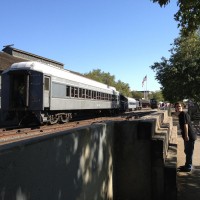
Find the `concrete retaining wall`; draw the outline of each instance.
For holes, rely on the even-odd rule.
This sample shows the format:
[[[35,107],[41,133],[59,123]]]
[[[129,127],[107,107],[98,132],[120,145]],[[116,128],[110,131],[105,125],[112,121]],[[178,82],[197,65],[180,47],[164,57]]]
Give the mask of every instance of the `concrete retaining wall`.
[[[172,130],[172,119],[165,114],[166,110],[153,115],[137,120],[110,122],[103,122],[71,131],[62,132],[51,135],[0,146],[0,200],[82,200],[100,200],[112,199],[117,200],[150,200],[165,199],[166,187],[169,192],[168,177],[166,174],[171,172],[175,166],[166,166],[166,162],[171,163],[169,158],[167,162],[168,152]]]

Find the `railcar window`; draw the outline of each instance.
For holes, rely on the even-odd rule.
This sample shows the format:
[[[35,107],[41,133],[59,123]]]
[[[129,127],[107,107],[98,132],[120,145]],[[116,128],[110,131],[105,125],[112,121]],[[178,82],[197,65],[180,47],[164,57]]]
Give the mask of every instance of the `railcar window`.
[[[91,90],[89,90],[88,93],[88,98],[92,99],[91,98]]]
[[[85,98],[85,89],[83,89],[82,98]]]
[[[66,86],[66,96],[69,97],[70,95],[70,86]]]
[[[108,94],[105,94],[105,100],[108,100]]]
[[[94,91],[91,91],[91,98],[94,99],[94,94],[93,96]]]
[[[93,92],[94,99],[98,98],[97,97],[97,93],[98,92],[94,91]]]
[[[91,91],[90,90],[86,90],[86,98],[91,98]]]
[[[49,90],[49,78],[44,77],[46,78],[45,79],[44,90]]]
[[[83,94],[83,89],[81,88],[79,88],[79,98],[82,98]]]
[[[88,98],[88,90],[86,90],[86,98]]]
[[[74,97],[74,87],[71,87],[71,97]]]
[[[74,97],[78,98],[78,88],[76,86],[74,89]]]
[[[100,92],[97,92],[97,99],[100,99]]]

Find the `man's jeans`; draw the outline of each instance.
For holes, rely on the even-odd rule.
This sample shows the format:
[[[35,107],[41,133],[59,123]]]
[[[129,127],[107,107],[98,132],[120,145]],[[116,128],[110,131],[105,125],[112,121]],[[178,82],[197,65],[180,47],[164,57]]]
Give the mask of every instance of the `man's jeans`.
[[[186,155],[186,158],[185,167],[189,169],[192,169],[192,160],[193,156],[194,146],[195,141],[191,140],[187,141],[184,141],[184,145],[185,147],[184,151]]]

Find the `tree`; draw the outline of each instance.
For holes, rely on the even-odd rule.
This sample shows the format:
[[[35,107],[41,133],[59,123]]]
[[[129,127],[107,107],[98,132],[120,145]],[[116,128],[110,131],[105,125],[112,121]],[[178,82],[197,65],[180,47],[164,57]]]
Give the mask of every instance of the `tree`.
[[[165,101],[163,96],[162,91],[158,91],[156,92],[151,92],[151,94],[149,94],[149,99],[156,99],[159,103],[161,101]]]
[[[136,91],[131,91],[131,96],[136,99],[142,99],[144,95],[143,94],[143,93]]]
[[[178,100],[190,98],[196,101],[196,102],[200,102],[200,86],[199,88],[200,82],[200,37],[194,33],[186,37],[182,37],[175,39],[173,48],[170,50],[172,54],[168,61],[166,58],[162,58],[160,62],[156,62],[151,67],[156,73],[156,78],[162,86],[162,92],[165,99],[174,102]]]
[[[177,4],[179,7],[179,9],[177,13],[175,13],[174,17],[177,22],[178,20],[178,27],[182,28],[181,29],[181,33],[184,35],[187,35],[195,31],[199,28],[200,24],[200,1],[198,0],[177,0]],[[170,4],[170,0],[150,0],[154,3],[158,3],[161,7],[166,6],[169,2]]]
[[[131,92],[130,89],[129,84],[123,82],[119,80],[118,81],[115,86],[117,90],[125,96],[130,97],[131,96]]]
[[[83,75],[89,78],[97,81],[108,85],[111,86],[115,86],[115,77],[114,75],[110,75],[110,73],[106,73],[101,71],[100,69],[96,69],[96,70],[91,71],[88,73],[86,73]]]
[[[91,71],[88,73],[86,73],[83,75],[89,78],[97,81],[108,85],[111,86],[115,87],[117,90],[125,96],[131,97],[131,93],[130,89],[129,84],[123,82],[119,80],[116,83],[115,78],[115,76],[111,75],[109,74],[111,73],[106,73],[101,71],[100,69],[96,69],[96,70]]]

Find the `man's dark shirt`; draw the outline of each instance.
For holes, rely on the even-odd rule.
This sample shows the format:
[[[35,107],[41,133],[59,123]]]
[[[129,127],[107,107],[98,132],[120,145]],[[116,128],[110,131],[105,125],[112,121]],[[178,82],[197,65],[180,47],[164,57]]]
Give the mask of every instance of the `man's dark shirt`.
[[[189,114],[183,111],[181,113],[180,111],[179,118],[179,123],[181,131],[181,132],[183,139],[185,135],[184,130],[184,124],[188,124],[188,132],[189,140],[196,140],[197,138],[197,136],[194,130],[193,130]]]

